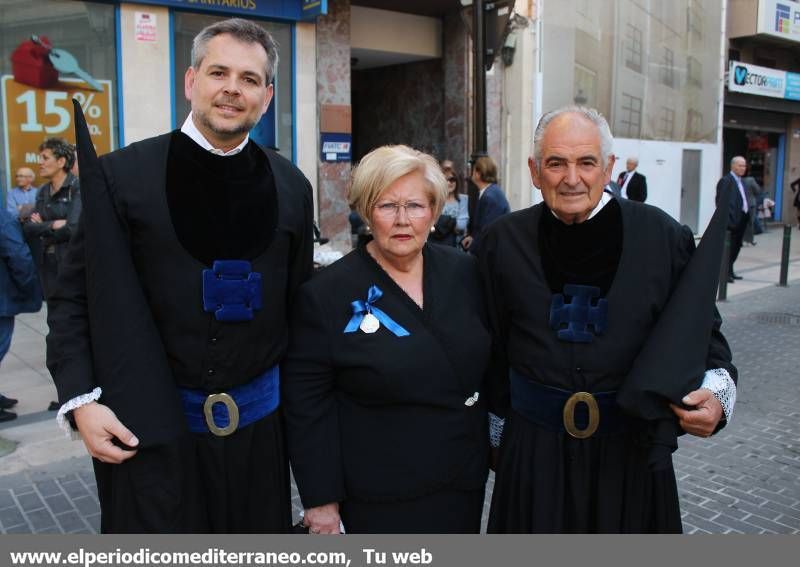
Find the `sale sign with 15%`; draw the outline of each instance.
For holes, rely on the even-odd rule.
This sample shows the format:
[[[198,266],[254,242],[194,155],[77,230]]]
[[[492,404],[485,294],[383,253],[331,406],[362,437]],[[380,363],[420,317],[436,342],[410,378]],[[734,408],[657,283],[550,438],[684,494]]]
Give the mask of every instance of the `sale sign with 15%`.
[[[13,75],[5,75],[0,78],[5,144],[6,187],[10,187],[12,175],[19,167],[30,167],[37,172],[38,147],[46,137],[61,137],[74,144],[73,114],[71,99],[76,99],[83,109],[97,153],[100,155],[114,150],[114,115],[111,80],[97,80],[81,68],[74,56],[65,50],[52,47],[46,37],[33,35],[31,39],[20,44],[11,55]],[[44,181],[37,178],[37,185]]]

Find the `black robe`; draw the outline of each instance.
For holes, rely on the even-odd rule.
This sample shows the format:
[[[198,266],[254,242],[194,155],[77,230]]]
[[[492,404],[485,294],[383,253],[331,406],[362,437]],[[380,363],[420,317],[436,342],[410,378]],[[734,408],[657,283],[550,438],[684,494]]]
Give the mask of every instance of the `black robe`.
[[[419,308],[361,247],[329,267],[300,288],[292,321],[290,349],[283,367],[282,393],[287,426],[290,461],[305,508],[339,501],[345,529],[349,532],[427,533],[479,531],[487,464],[487,422],[483,388],[490,351],[490,338],[482,302],[476,261],[472,258],[449,247],[424,246],[424,309]],[[343,333],[352,316],[351,301],[366,300],[369,287],[376,284],[384,294],[375,304],[411,334],[398,338],[383,325],[374,333]],[[476,404],[466,402],[479,392]]]
[[[119,466],[95,462],[104,532],[284,532],[290,523],[289,478],[279,411],[224,438],[187,432],[176,385],[217,393],[247,382],[281,361],[288,342],[286,311],[295,291],[311,272],[311,187],[298,170],[274,152],[261,150],[251,141],[238,156],[227,157],[211,155],[179,131],[137,143],[103,157],[86,170],[85,213],[97,214],[97,199],[108,196],[107,219],[93,216],[89,226],[84,215],[69,251],[49,319],[48,362],[63,403],[100,385],[104,392],[99,402],[106,404],[140,440],[139,453]],[[202,307],[202,272],[214,259],[247,259],[263,277],[262,307],[250,322],[220,323]],[[103,237],[114,232],[124,244],[110,250],[130,258],[110,258]],[[114,268],[130,268],[122,279]],[[139,301],[133,311],[127,303]],[[107,264],[97,261],[100,253]]]
[[[500,454],[489,526],[491,532],[548,532],[557,533],[676,532],[681,530],[676,483],[670,460],[662,470],[652,470],[648,463],[649,450],[648,425],[632,418],[624,433],[579,439],[540,427],[511,409],[508,372],[512,370],[539,383],[570,391],[604,392],[618,390],[671,293],[694,248],[692,233],[656,208],[628,201],[612,201],[594,219],[568,227],[548,216],[553,214],[541,204],[505,217],[490,229],[480,261],[490,301],[490,318],[495,338],[502,347],[493,364],[491,410],[507,418]],[[566,283],[597,286],[608,301],[608,329],[601,335],[595,335],[590,343],[561,342],[549,325],[550,299]],[[721,321],[717,315],[709,344],[706,368],[725,368],[735,377],[728,345],[719,331]]]

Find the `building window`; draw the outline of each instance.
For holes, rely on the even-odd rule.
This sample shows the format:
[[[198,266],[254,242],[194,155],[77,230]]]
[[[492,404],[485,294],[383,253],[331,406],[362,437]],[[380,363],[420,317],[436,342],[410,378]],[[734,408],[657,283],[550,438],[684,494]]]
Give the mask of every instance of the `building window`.
[[[687,115],[687,139],[690,141],[695,141],[703,139],[703,118],[701,113],[693,109],[689,109]]]
[[[666,139],[674,139],[674,126],[675,112],[673,109],[666,107],[661,107],[661,114],[659,120],[659,133],[661,138]]]
[[[692,34],[697,40],[702,40],[703,36],[703,9],[701,4],[696,0],[689,0],[687,8],[687,34]]]
[[[620,117],[620,127],[616,134],[623,137],[632,138],[639,138],[641,129],[642,107],[642,99],[622,92],[622,103]]]
[[[691,56],[687,56],[687,83],[698,87],[702,87],[702,64],[695,58]]]
[[[260,20],[256,22],[271,34],[279,45],[279,62],[274,81],[274,96],[266,113],[250,133],[254,141],[265,147],[272,147],[289,160],[293,158],[292,75],[292,53],[291,28],[290,24]],[[191,63],[190,58],[192,40],[203,28],[217,21],[224,20],[227,16],[208,15],[176,11],[174,15],[174,67],[175,71],[174,86],[176,97],[176,126],[179,128],[191,110],[190,103],[183,98],[184,84],[184,74]]]
[[[642,72],[642,32],[635,25],[628,23],[626,31],[625,56],[626,66],[631,69],[638,72]]]
[[[661,74],[661,83],[669,87],[675,87],[674,74],[674,53],[672,49],[665,47],[662,58]]]
[[[576,64],[574,74],[574,92],[573,99],[576,104],[593,108],[597,106],[596,92],[597,78],[597,73],[578,64]]]

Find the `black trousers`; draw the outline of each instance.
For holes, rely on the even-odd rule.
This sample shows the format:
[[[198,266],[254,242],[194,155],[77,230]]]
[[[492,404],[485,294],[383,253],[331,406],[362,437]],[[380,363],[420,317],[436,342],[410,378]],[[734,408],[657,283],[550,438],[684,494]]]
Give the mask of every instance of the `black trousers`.
[[[729,265],[729,274],[734,274],[734,263],[738,257],[743,243],[744,235],[750,222],[750,215],[752,211],[748,211],[748,213],[743,215],[738,225],[730,228],[731,235]]]
[[[101,532],[106,533],[288,533],[291,521],[290,482],[284,440],[282,417],[277,412],[226,437],[217,437],[211,434],[187,433],[168,445],[140,449],[136,455],[118,466],[93,460],[101,508]]]
[[[58,261],[57,254],[52,252],[48,253],[46,252],[42,254],[42,263],[40,271],[40,279],[45,300],[49,301],[54,293],[55,292],[58,272]]]

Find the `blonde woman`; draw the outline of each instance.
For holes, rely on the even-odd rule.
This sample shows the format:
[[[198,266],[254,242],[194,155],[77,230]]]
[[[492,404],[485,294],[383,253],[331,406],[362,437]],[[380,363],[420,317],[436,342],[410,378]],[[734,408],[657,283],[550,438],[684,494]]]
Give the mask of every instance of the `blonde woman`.
[[[383,146],[366,155],[354,171],[350,203],[371,227],[373,239],[329,267],[302,287],[296,300],[289,352],[283,368],[283,405],[286,415],[290,458],[305,511],[305,522],[311,533],[339,533],[341,520],[347,533],[478,533],[487,471],[487,419],[482,389],[490,352],[490,338],[481,299],[477,268],[472,258],[449,247],[427,245],[427,238],[448,194],[446,180],[434,158],[405,146]]]

